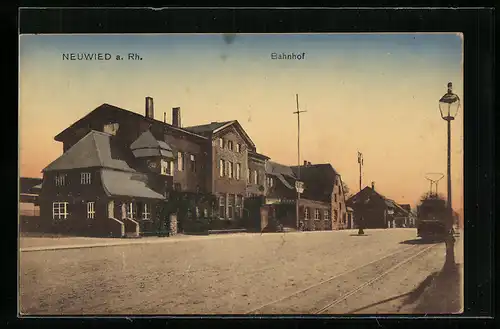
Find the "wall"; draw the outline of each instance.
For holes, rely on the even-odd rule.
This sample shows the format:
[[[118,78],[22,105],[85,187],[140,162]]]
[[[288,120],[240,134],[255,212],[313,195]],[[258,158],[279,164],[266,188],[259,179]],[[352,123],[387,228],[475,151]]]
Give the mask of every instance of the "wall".
[[[212,174],[213,180],[212,193],[217,194],[223,193],[226,194],[237,194],[245,196],[246,184],[246,174],[248,167],[248,150],[244,141],[238,133],[232,127],[228,127],[219,133],[213,136],[212,147]],[[220,160],[228,161],[233,163],[233,168],[234,178],[227,177],[228,171],[226,171],[224,177],[220,177]],[[241,170],[239,179],[236,179],[237,163],[241,164]],[[227,148],[228,142],[230,140],[233,144],[233,149],[232,151]],[[222,149],[219,144],[219,138],[224,139],[224,146]],[[237,144],[240,144],[242,148],[240,154],[236,150]]]
[[[250,183],[247,183],[246,188],[246,195],[266,195],[266,181],[265,162],[264,160],[256,159],[252,157],[249,157],[248,162],[248,168],[251,172],[251,176]],[[258,180],[257,184],[254,184],[254,178],[253,176],[255,169],[258,173]],[[247,179],[247,174],[245,171],[245,183]]]
[[[314,231],[317,230],[332,230],[331,220],[325,220],[324,213],[325,210],[330,210],[330,205],[327,203],[316,201],[304,199],[300,199],[299,210],[300,220],[304,222],[306,230]],[[317,208],[320,212],[320,219],[315,221],[315,211]],[[309,210],[309,219],[305,219],[305,207]]]
[[[175,168],[173,180],[174,185],[179,184],[181,188],[181,191],[190,192],[196,192],[198,188],[202,193],[208,190],[206,183],[207,168],[206,164],[209,160],[208,154],[206,146],[207,142],[201,139],[194,138],[184,134],[176,132],[168,129],[164,135],[164,141],[170,145],[174,150],[174,166]],[[182,152],[184,156],[184,169],[181,171],[179,170],[177,157],[178,155],[178,151]],[[190,155],[194,155],[196,160],[196,172],[193,172],[191,166]]]

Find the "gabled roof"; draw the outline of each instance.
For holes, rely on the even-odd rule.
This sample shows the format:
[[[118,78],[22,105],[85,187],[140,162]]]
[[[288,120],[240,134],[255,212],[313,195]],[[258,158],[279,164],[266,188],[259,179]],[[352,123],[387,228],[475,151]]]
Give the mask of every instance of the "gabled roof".
[[[309,164],[304,166],[300,166],[300,174],[305,173],[303,174],[312,173],[327,173],[333,171],[337,176],[338,174],[337,172],[330,163],[324,163],[322,164]],[[297,175],[299,166],[292,166],[293,171],[294,171]]]
[[[150,130],[146,130],[132,143],[130,147],[135,157],[142,157],[161,156],[166,157],[173,158],[173,154],[172,147],[165,142],[155,138]]]
[[[116,150],[112,150],[111,143],[111,136],[105,133],[96,131],[91,131],[76,143],[72,147],[42,170],[43,172],[84,168],[98,167],[114,169],[125,171],[134,172],[135,170],[130,167],[126,162],[116,157]]]
[[[359,201],[366,203],[366,200],[370,198],[371,195],[375,195],[379,196],[386,206],[390,207],[399,212],[404,214],[408,214],[408,211],[406,210],[400,205],[393,200],[388,198],[367,185],[364,189],[349,198],[346,203],[350,205],[355,205]],[[363,197],[366,196],[366,198]]]
[[[36,186],[42,182],[42,179],[40,178],[20,177],[19,182],[19,187],[20,193],[24,193],[28,194],[33,192],[33,189],[36,189]]]
[[[213,133],[217,131],[223,127],[234,122],[234,119],[233,121],[215,122],[211,122],[210,124],[206,124],[187,127],[183,128],[194,133],[203,135],[209,133]]]
[[[219,132],[228,127],[233,126],[238,130],[242,136],[250,146],[254,149],[255,145],[251,139],[237,120],[230,120],[232,121],[216,122],[212,122],[208,124],[193,126],[183,128],[191,132],[205,136],[217,134]]]
[[[138,113],[106,103],[99,106],[83,117],[78,120],[58,134],[53,138],[57,141],[63,141],[63,136],[71,131],[80,127],[85,127],[89,126],[92,117],[99,115],[105,115],[111,119],[119,115],[125,115],[129,116],[132,120],[140,120],[152,123],[161,125],[165,128],[196,137],[203,139],[206,139],[206,137],[192,132],[183,128],[177,127],[159,120],[154,119],[146,117]]]
[[[336,171],[331,164],[325,163],[323,164],[311,164],[304,166],[300,166],[300,176],[299,173],[299,166],[293,166],[291,167],[295,175],[300,181],[304,182],[304,197],[314,200],[326,200],[330,199],[335,183],[335,177],[340,176]]]

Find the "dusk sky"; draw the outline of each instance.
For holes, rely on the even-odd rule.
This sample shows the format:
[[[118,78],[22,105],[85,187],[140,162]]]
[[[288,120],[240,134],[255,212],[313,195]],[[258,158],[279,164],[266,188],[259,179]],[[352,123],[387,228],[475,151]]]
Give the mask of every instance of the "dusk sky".
[[[146,95],[154,98],[156,119],[163,120],[163,112],[167,112],[167,120],[171,123],[171,107],[180,106],[183,126],[237,119],[257,146],[257,150],[279,163],[297,165],[297,124],[295,94],[299,94],[300,109],[308,111],[301,116],[301,159],[316,163],[331,163],[354,193],[359,190],[358,150],[364,154],[363,187],[374,181],[376,190],[400,203],[416,204],[420,196],[430,188],[424,174],[431,172],[446,173],[446,123],[440,116],[438,101],[445,92],[447,83],[451,81],[463,104],[463,72],[462,37],[457,34],[351,34],[237,35],[231,44],[226,43],[221,35],[25,35],[20,37],[20,175],[24,177],[41,177],[41,170],[62,153],[62,144],[54,141],[54,136],[104,102],[143,114]],[[463,200],[463,106],[452,126],[452,162],[453,206],[460,211]],[[100,52],[113,54],[110,61],[70,61],[62,59],[62,53]],[[303,60],[272,60],[271,53],[306,53]],[[114,60],[116,54],[126,57],[128,53],[138,53],[143,60]],[[439,183],[439,192],[446,194],[446,177]]]

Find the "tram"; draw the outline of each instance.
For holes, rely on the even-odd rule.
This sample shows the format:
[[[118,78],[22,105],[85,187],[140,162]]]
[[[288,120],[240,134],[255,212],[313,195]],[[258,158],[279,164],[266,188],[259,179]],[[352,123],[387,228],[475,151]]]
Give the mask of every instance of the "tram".
[[[426,239],[441,239],[445,237],[447,233],[446,225],[447,213],[445,201],[436,197],[431,197],[423,200],[421,204],[417,208],[417,236]]]

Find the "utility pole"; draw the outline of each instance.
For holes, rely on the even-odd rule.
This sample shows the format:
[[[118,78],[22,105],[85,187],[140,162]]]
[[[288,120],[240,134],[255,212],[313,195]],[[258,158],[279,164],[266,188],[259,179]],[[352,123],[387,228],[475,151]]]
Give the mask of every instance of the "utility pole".
[[[297,192],[296,209],[296,224],[298,230],[299,228],[299,208],[300,196],[301,192],[299,187],[298,182],[300,182],[300,165],[301,167],[300,158],[300,113],[308,112],[306,111],[300,111],[299,108],[298,94],[296,94],[296,112],[292,113],[297,115],[298,130],[297,139],[297,151],[298,149],[297,158],[297,181],[296,188]]]
[[[362,188],[362,173],[363,159],[363,155],[362,153],[358,151],[358,155],[359,171],[359,189],[361,192]]]

